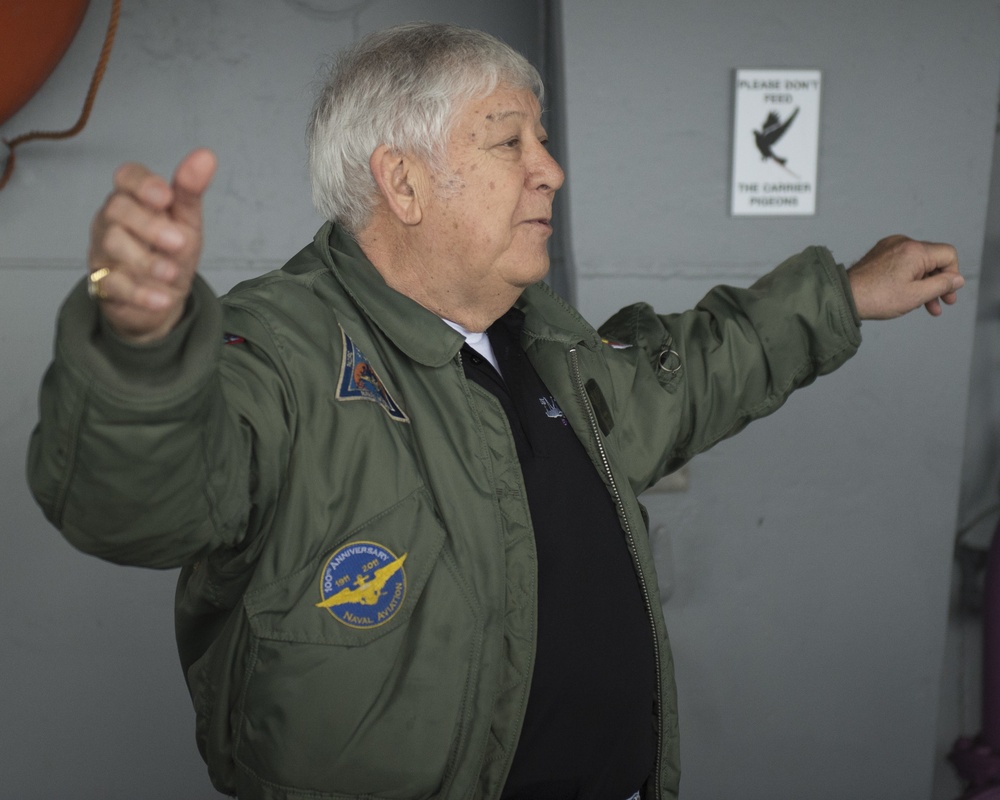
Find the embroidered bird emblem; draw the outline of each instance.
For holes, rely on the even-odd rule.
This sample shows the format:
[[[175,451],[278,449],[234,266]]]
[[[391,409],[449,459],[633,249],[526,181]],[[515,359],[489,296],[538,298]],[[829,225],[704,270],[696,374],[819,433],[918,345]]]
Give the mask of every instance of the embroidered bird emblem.
[[[790,172],[786,167],[787,159],[780,157],[774,153],[772,148],[783,136],[798,114],[799,110],[797,107],[783,123],[775,111],[770,112],[764,122],[760,131],[754,130],[754,136],[756,145],[762,156],[762,160],[772,159],[778,164]]]
[[[348,603],[355,603],[363,605],[376,605],[387,582],[402,567],[406,557],[406,553],[389,564],[376,570],[371,578],[360,574],[355,580],[355,588],[346,588],[315,605],[320,608],[330,608]]]
[[[562,420],[564,425],[567,425],[565,415],[553,397],[540,397],[539,401],[543,408],[546,417],[552,419],[558,419]]]

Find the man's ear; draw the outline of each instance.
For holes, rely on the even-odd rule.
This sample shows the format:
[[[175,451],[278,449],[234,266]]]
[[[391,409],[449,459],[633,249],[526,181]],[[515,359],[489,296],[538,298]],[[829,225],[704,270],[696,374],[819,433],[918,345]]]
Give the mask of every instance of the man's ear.
[[[420,183],[422,171],[422,164],[410,156],[393,151],[384,144],[378,146],[370,157],[370,167],[380,193],[383,197],[389,210],[405,225],[417,225],[422,219],[421,193],[416,190]]]

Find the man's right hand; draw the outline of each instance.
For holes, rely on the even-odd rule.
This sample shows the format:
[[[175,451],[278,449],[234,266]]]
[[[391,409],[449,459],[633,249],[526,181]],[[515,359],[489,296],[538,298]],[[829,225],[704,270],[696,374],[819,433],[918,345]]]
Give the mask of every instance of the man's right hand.
[[[177,167],[171,183],[139,164],[127,163],[117,169],[114,176],[114,189],[92,222],[89,261],[90,274],[104,269],[108,270],[95,289],[102,312],[114,330],[122,336],[136,342],[152,342],[168,334],[183,316],[185,304],[197,269],[202,245],[202,197],[213,177],[216,167],[216,156],[208,149],[198,149],[187,155]]]

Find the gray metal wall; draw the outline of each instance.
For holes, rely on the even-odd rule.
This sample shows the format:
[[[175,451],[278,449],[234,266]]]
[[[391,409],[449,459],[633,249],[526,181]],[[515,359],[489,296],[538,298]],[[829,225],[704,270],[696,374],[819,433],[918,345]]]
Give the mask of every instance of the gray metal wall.
[[[958,522],[956,532],[956,561],[953,571],[953,588],[941,688],[939,731],[941,747],[947,747],[958,734],[969,736],[979,730],[982,719],[983,666],[982,662],[983,630],[982,608],[984,591],[985,559],[1000,518],[1000,347],[1000,123],[998,119],[993,159],[979,289],[976,328],[969,385],[969,398]],[[935,800],[951,800],[955,796],[953,770],[938,769]],[[943,794],[945,787],[951,789],[950,794]]]
[[[895,232],[956,243],[969,283],[960,304],[935,321],[921,313],[893,323],[865,323],[861,353],[842,370],[793,397],[783,410],[690,464],[688,492],[648,497],[659,551],[680,694],[683,796],[688,800],[803,798],[927,798],[935,765],[940,667],[944,648],[953,538],[959,506],[969,374],[1000,75],[1000,11],[996,2],[790,2],[567,2],[565,6],[569,191],[579,304],[595,320],[637,296],[665,309],[685,308],[716,282],[747,283],[783,257],[811,243],[827,245],[846,264],[858,259],[879,237]],[[734,68],[819,68],[823,73],[817,214],[808,218],[731,218],[728,212]]]

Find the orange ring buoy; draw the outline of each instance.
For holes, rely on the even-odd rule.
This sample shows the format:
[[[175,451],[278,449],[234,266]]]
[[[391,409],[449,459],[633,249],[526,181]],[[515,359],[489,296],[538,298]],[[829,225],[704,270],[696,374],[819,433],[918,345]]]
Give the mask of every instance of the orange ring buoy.
[[[0,4],[0,100],[0,125],[7,121],[35,94],[59,63],[79,29],[90,0],[3,0]]]

